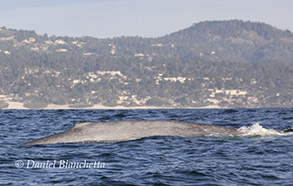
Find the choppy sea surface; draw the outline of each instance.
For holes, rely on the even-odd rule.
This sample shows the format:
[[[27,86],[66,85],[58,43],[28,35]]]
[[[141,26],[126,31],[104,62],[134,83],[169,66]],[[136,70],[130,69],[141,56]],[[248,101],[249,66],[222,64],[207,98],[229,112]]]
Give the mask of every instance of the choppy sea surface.
[[[293,185],[293,135],[283,135],[282,130],[293,127],[293,109],[177,109],[171,110],[154,109],[150,110],[0,110],[0,185],[124,185],[176,185],[180,186],[188,185]],[[65,131],[72,127],[75,122],[94,121],[92,122],[119,121],[123,120],[159,120],[184,121],[236,128],[247,132],[248,136],[234,136],[222,137],[208,136],[189,138],[170,136],[155,136],[132,141],[109,143],[77,143],[22,146],[23,143],[42,137]]]

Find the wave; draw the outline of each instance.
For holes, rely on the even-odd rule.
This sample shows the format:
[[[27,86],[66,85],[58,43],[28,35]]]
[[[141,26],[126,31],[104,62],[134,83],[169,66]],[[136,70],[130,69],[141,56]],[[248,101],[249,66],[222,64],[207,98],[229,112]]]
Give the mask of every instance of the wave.
[[[242,133],[242,136],[282,136],[293,135],[293,132],[286,132],[280,131],[273,129],[267,129],[263,127],[258,123],[254,123],[253,125],[246,127],[244,126],[236,130]]]

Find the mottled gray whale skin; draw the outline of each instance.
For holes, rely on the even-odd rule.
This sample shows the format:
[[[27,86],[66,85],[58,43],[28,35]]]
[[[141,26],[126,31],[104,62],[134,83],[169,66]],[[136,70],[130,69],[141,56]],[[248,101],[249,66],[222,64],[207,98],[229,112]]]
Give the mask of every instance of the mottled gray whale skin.
[[[112,122],[90,122],[76,123],[74,127],[64,132],[34,140],[23,145],[27,145],[47,144],[64,143],[75,143],[91,141],[98,142],[114,142],[134,140],[146,137],[155,136],[174,136],[185,137],[208,136],[225,136],[240,135],[241,133],[235,129],[212,125],[186,122],[174,121],[116,121]]]

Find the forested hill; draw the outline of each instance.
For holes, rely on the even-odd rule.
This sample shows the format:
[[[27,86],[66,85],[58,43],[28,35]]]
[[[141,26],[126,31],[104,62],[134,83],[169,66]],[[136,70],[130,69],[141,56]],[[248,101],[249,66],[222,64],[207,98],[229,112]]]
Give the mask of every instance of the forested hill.
[[[184,49],[186,53],[178,52],[179,56],[190,58],[203,57],[201,58],[215,61],[235,61],[233,62],[242,61],[250,62],[271,61],[284,61],[291,62],[293,55],[293,34],[289,30],[284,31],[263,23],[244,22],[242,21],[232,20],[234,21],[218,21],[204,22],[197,24],[195,24],[191,27],[175,33],[171,34],[166,37],[166,41],[176,42],[177,46]]]
[[[211,105],[216,105],[232,107],[293,107],[293,34],[289,31],[284,31],[263,23],[247,22],[236,20],[230,21],[212,21],[202,22],[180,31],[159,38],[123,37],[101,39],[90,37],[60,37],[44,35],[40,35],[33,31],[18,30],[8,29],[4,27],[0,28],[0,96],[0,105],[6,106],[5,102],[8,98],[25,103],[86,104],[94,104],[136,106],[144,105],[178,107],[191,107]]]

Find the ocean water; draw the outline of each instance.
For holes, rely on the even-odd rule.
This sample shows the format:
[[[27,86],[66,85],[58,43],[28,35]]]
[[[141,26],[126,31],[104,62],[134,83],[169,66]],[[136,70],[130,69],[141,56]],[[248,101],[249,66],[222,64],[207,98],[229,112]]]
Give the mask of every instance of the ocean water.
[[[280,132],[284,129],[293,127],[293,109],[177,109],[171,110],[154,109],[150,110],[0,110],[0,154],[0,185],[124,185],[208,185],[293,185],[293,135]],[[67,130],[72,127],[75,122],[93,121],[97,122],[112,121],[121,121],[124,120],[159,120],[184,121],[209,124],[235,128],[246,132],[246,136],[234,136],[222,137],[208,136],[188,138],[170,136],[166,137],[156,136],[130,141],[111,143],[80,143],[22,146],[23,143],[39,138]]]

